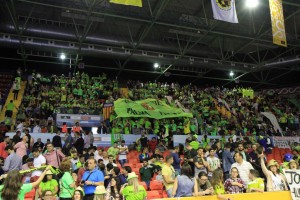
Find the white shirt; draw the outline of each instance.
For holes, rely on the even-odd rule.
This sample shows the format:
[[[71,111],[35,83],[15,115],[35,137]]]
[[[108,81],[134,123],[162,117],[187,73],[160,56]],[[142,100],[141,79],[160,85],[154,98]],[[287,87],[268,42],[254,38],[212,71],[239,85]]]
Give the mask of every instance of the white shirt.
[[[127,155],[127,151],[126,151],[119,153],[119,160],[126,160],[127,158],[126,153]],[[119,145],[118,147],[120,150],[127,149],[128,151],[128,147],[125,145],[123,146]]]
[[[99,159],[103,159],[103,157],[99,155],[98,151],[95,151],[94,155],[94,159],[98,162]]]
[[[33,133],[41,133],[41,128],[39,126],[35,126],[33,129]]]
[[[41,164],[46,164],[46,160],[44,156],[42,155],[37,156],[39,157],[34,158],[33,164],[36,169],[36,167],[40,167],[43,165]],[[35,170],[34,172],[33,170],[31,177],[38,176],[39,176],[43,173],[42,172],[41,170]]]
[[[24,132],[23,131],[23,127],[24,127],[23,123],[19,123],[16,128],[17,130],[16,131]]]
[[[238,169],[240,178],[244,181],[246,185],[250,182],[249,178],[249,174],[251,169],[254,169],[252,165],[248,162],[243,160],[244,161],[240,164],[236,162],[231,165],[231,170],[234,166],[235,167]]]

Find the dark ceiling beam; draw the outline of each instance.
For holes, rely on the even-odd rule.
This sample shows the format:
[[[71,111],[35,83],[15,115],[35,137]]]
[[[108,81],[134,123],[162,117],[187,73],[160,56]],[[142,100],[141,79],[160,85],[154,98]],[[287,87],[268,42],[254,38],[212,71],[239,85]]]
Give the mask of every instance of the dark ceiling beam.
[[[209,77],[183,74],[172,74],[174,73],[170,74],[173,76],[186,77],[202,79],[215,80],[228,81],[232,79],[225,78],[213,77]],[[61,62],[57,61],[56,62],[43,60],[39,60],[27,59],[27,62],[38,63],[50,64],[55,65],[70,66],[70,64],[68,63]],[[151,74],[160,74],[160,72],[158,71],[151,71],[141,70],[137,70],[126,68],[122,70],[124,71],[133,72]],[[121,69],[119,68],[115,68],[103,66],[97,66],[85,64],[85,67],[90,68],[103,69],[119,71]],[[0,55],[0,60],[6,60],[21,61],[23,60],[19,58],[1,57]],[[239,82],[246,83],[251,83],[260,84],[261,82],[242,80]],[[266,84],[275,86],[278,84],[267,83]],[[71,64],[73,67],[75,64]]]
[[[93,14],[98,15],[120,19],[134,21],[138,22],[151,24],[153,20],[149,19],[143,19],[139,18],[120,15],[104,12],[99,11],[95,12],[92,12]],[[218,31],[214,30],[216,31],[210,31],[211,34],[213,34],[236,38],[247,40],[253,40],[259,42],[268,43],[272,43],[272,41],[255,37],[253,37],[242,35],[231,33],[227,33],[222,31]],[[77,8],[73,8],[64,6],[56,5],[45,3],[37,2],[30,0],[18,0],[19,2],[28,3],[34,5],[44,6],[58,9],[62,9],[67,10],[79,12],[86,12],[85,10]],[[166,22],[156,21],[155,24],[158,25],[175,28],[179,28],[197,32],[197,31],[201,31],[205,32],[209,30],[204,28],[186,26],[182,25],[174,24]],[[288,44],[290,45],[288,46],[295,46],[299,47],[299,45]]]
[[[141,34],[138,40],[136,45],[134,45],[134,47],[130,54],[127,58],[122,65],[118,74],[117,77],[121,74],[122,70],[124,69],[127,64],[131,59],[134,53],[139,47],[143,40],[146,38],[150,31],[153,27],[160,16],[167,5],[169,1],[170,0],[165,0],[163,1],[159,1],[160,4],[154,12],[155,12],[154,16],[150,25],[145,25],[147,26],[143,29]]]
[[[227,58],[225,59],[229,60],[229,59],[234,56],[241,51],[250,45],[254,42],[259,40],[260,38],[264,36],[271,31],[272,31],[272,28],[267,29],[267,30],[260,34],[261,31],[265,22],[264,22],[261,27],[259,33],[258,31],[259,35],[250,41],[245,44],[242,45],[239,49],[234,52],[235,53],[231,55]],[[300,8],[285,18],[284,21],[286,21],[297,14],[300,13]],[[290,46],[294,46],[295,45],[287,44]],[[300,47],[300,45],[297,46]]]

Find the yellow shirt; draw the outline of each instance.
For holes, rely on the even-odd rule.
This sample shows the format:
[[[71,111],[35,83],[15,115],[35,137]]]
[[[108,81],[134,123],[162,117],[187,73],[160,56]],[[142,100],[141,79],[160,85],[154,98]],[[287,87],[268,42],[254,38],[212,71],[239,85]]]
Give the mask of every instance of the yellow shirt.
[[[175,171],[173,167],[173,166],[164,165],[162,169],[162,176],[169,176],[171,180],[175,180]],[[167,184],[164,179],[163,181],[164,185],[166,189],[167,190],[171,188],[173,188],[174,183]]]

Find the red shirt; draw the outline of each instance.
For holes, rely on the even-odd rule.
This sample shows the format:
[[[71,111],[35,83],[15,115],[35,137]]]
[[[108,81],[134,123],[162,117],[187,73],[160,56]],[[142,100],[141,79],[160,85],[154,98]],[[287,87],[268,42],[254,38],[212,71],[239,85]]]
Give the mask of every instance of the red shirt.
[[[148,143],[150,149],[154,152],[156,147],[158,143],[157,140],[153,141],[154,140],[150,140]]]
[[[5,142],[1,142],[0,145],[0,157],[4,157],[2,158],[6,159],[8,155],[6,151],[5,150],[6,145],[7,147],[7,143]]]

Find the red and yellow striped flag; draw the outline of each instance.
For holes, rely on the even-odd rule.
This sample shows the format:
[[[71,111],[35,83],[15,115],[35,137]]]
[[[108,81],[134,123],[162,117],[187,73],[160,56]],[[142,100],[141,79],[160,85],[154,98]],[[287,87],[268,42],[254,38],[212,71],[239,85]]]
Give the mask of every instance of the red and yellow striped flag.
[[[114,109],[114,105],[111,103],[104,103],[103,108],[103,116],[104,120],[109,119],[111,114],[112,113]]]

